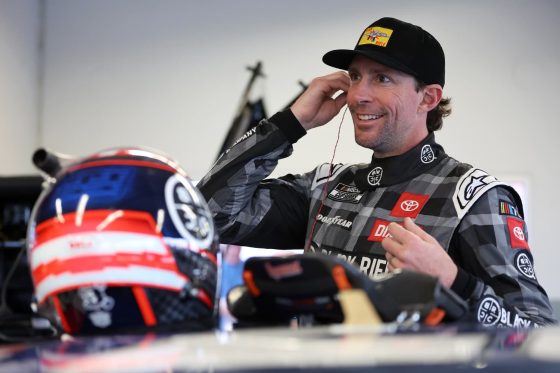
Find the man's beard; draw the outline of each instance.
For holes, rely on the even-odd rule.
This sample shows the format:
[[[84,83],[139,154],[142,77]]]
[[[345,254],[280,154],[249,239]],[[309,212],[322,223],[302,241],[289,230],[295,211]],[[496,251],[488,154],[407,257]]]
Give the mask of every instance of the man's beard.
[[[385,153],[391,150],[394,145],[395,141],[395,133],[384,123],[380,131],[374,136],[369,136],[363,132],[361,137],[359,136],[355,128],[355,140],[357,144],[365,148],[373,150],[374,152]]]

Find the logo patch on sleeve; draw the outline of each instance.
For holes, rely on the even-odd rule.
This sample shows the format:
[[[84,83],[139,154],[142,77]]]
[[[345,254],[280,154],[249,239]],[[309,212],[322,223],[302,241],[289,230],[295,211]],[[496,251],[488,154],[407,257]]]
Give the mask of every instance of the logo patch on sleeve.
[[[529,249],[529,244],[528,246],[527,238],[525,234],[524,223],[522,220],[518,220],[513,218],[507,218],[507,222],[510,239],[512,248]]]
[[[506,215],[513,216],[521,218],[521,217],[516,206],[511,203],[506,201],[500,200],[499,203],[499,211],[500,215]]]
[[[400,197],[391,211],[390,215],[396,217],[405,217],[416,218],[422,209],[429,198],[429,195],[424,195],[414,194],[407,192],[403,192]]]
[[[526,251],[521,251],[515,255],[515,265],[519,272],[528,278],[535,279],[535,274],[531,259],[530,258]]]
[[[532,321],[526,318],[521,317],[516,313],[503,307],[495,297],[489,295],[481,299],[477,308],[477,319],[482,325],[489,326],[498,325],[502,326],[520,328],[520,327],[525,328],[530,327],[534,325]]]
[[[460,219],[468,212],[470,208],[485,192],[494,187],[503,184],[494,177],[479,169],[473,168],[464,174],[458,181],[453,197],[453,201],[457,214]]]
[[[481,300],[478,306],[477,313],[477,319],[481,324],[489,326],[496,325],[500,321],[501,313],[501,308],[497,300],[490,296],[487,296]]]

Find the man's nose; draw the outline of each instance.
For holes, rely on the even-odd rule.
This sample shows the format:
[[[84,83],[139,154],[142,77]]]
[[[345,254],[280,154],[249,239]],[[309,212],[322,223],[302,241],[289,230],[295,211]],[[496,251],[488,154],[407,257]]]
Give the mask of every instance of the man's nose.
[[[356,105],[365,104],[371,102],[373,93],[370,87],[362,81],[351,84],[348,94],[348,102]]]

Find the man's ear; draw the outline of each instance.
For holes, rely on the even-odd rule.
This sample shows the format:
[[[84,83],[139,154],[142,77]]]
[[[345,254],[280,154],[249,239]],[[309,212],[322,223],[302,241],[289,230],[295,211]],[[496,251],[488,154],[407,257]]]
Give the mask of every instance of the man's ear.
[[[426,113],[430,111],[436,107],[439,103],[442,98],[443,92],[442,87],[438,84],[430,84],[423,87],[421,91],[423,94],[423,98],[419,106],[419,111],[426,112]]]

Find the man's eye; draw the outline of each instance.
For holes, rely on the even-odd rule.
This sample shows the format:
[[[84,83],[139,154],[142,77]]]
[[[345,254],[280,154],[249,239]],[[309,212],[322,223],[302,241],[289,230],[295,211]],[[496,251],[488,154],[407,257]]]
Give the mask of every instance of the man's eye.
[[[390,78],[387,76],[382,74],[378,74],[380,75],[377,75],[377,81],[383,83],[385,83],[390,82]]]
[[[349,75],[351,81],[357,81],[359,79],[359,75],[356,73],[350,72]]]

